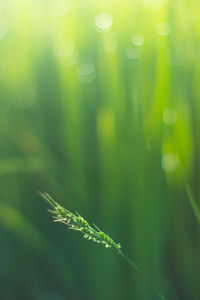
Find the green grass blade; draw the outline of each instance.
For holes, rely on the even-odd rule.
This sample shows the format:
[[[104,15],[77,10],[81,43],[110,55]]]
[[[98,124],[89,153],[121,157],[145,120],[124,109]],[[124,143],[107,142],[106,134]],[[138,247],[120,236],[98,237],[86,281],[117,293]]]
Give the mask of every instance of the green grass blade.
[[[180,169],[184,184],[186,192],[187,195],[189,200],[194,213],[199,224],[200,224],[200,209],[199,209],[195,200],[195,198],[192,191],[188,181],[186,177],[182,167],[179,162],[179,165]]]

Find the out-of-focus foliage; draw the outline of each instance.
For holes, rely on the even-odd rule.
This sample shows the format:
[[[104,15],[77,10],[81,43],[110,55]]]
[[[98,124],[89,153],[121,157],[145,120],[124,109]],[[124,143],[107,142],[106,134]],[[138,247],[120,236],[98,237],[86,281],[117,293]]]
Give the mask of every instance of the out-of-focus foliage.
[[[0,246],[0,299],[7,300],[63,300],[109,300],[156,299],[155,290],[160,290],[169,300],[200,300],[200,228],[186,194],[179,167],[180,162],[189,181],[198,206],[200,165],[200,116],[200,2],[192,0],[48,0],[0,0]],[[46,191],[67,208],[79,212],[111,235],[115,240],[120,241],[124,250],[144,271],[138,275],[121,258],[108,249],[88,243],[58,224],[53,224],[50,217],[46,212],[46,203],[37,195],[37,190]]]

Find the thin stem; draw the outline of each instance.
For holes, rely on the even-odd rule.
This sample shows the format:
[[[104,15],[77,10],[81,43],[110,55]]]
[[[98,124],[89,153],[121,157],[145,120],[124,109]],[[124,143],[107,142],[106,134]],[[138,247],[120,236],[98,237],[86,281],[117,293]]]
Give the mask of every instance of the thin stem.
[[[119,249],[118,252],[132,267],[136,270],[141,273],[141,269],[131,260]]]
[[[119,249],[118,252],[129,264],[131,266],[136,270],[141,273],[142,272],[140,268],[131,260],[120,250],[122,249]],[[156,294],[161,298],[159,299],[166,300],[165,296],[158,290],[155,290]]]
[[[157,289],[157,294],[162,300],[166,300],[165,296],[159,291]]]

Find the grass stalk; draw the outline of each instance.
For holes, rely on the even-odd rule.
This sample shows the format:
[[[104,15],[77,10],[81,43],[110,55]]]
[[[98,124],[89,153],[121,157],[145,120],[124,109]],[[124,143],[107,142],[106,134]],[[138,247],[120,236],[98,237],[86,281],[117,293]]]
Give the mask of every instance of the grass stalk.
[[[99,244],[103,244],[107,248],[111,248],[115,250],[118,254],[122,256],[131,267],[135,270],[140,273],[142,272],[140,268],[128,257],[124,253],[121,249],[120,243],[116,243],[111,237],[106,234],[94,224],[91,226],[80,214],[76,212],[76,214],[72,213],[59,204],[47,193],[43,193],[39,192],[39,193],[50,205],[54,209],[47,209],[53,216],[54,222],[59,222],[63,223],[68,226],[68,229],[79,231],[83,234],[83,237],[94,242]],[[163,300],[167,300],[160,291],[156,290],[157,295]]]

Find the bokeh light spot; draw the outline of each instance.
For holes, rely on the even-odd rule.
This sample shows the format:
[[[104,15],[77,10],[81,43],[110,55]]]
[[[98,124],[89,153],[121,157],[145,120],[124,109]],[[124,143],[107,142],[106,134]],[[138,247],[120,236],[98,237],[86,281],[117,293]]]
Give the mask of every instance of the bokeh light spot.
[[[162,158],[161,165],[164,171],[168,172],[172,172],[175,171],[178,165],[178,160],[177,156],[173,153],[167,153],[162,156]]]
[[[97,15],[95,19],[95,29],[99,32],[104,33],[109,31],[113,23],[113,18],[110,14],[106,13],[101,13]]]
[[[83,57],[79,59],[77,66],[77,70],[79,74],[83,75],[87,75],[93,72],[95,68],[94,60],[92,58],[88,57]]]
[[[96,73],[95,71],[86,75],[83,75],[79,74],[79,80],[83,83],[90,83],[94,81],[96,77]]]
[[[129,59],[133,59],[133,60],[138,58],[140,56],[140,52],[138,48],[134,46],[129,46],[126,50],[126,55]]]
[[[74,65],[77,61],[77,54],[75,50],[75,48],[71,40],[70,40],[63,38],[59,38],[56,43],[55,51],[55,55],[57,56],[59,64],[65,67],[70,67]]]
[[[89,83],[93,81],[96,77],[95,65],[94,60],[90,57],[85,56],[80,58],[77,64],[77,71],[79,76],[79,80],[84,83]]]
[[[70,56],[73,52],[74,50],[74,46],[71,40],[68,40],[63,38],[62,40],[62,38],[57,41],[56,46],[55,52],[58,57],[66,57]]]
[[[143,45],[144,43],[144,37],[140,34],[135,34],[133,35],[131,40],[134,45],[139,46]]]

